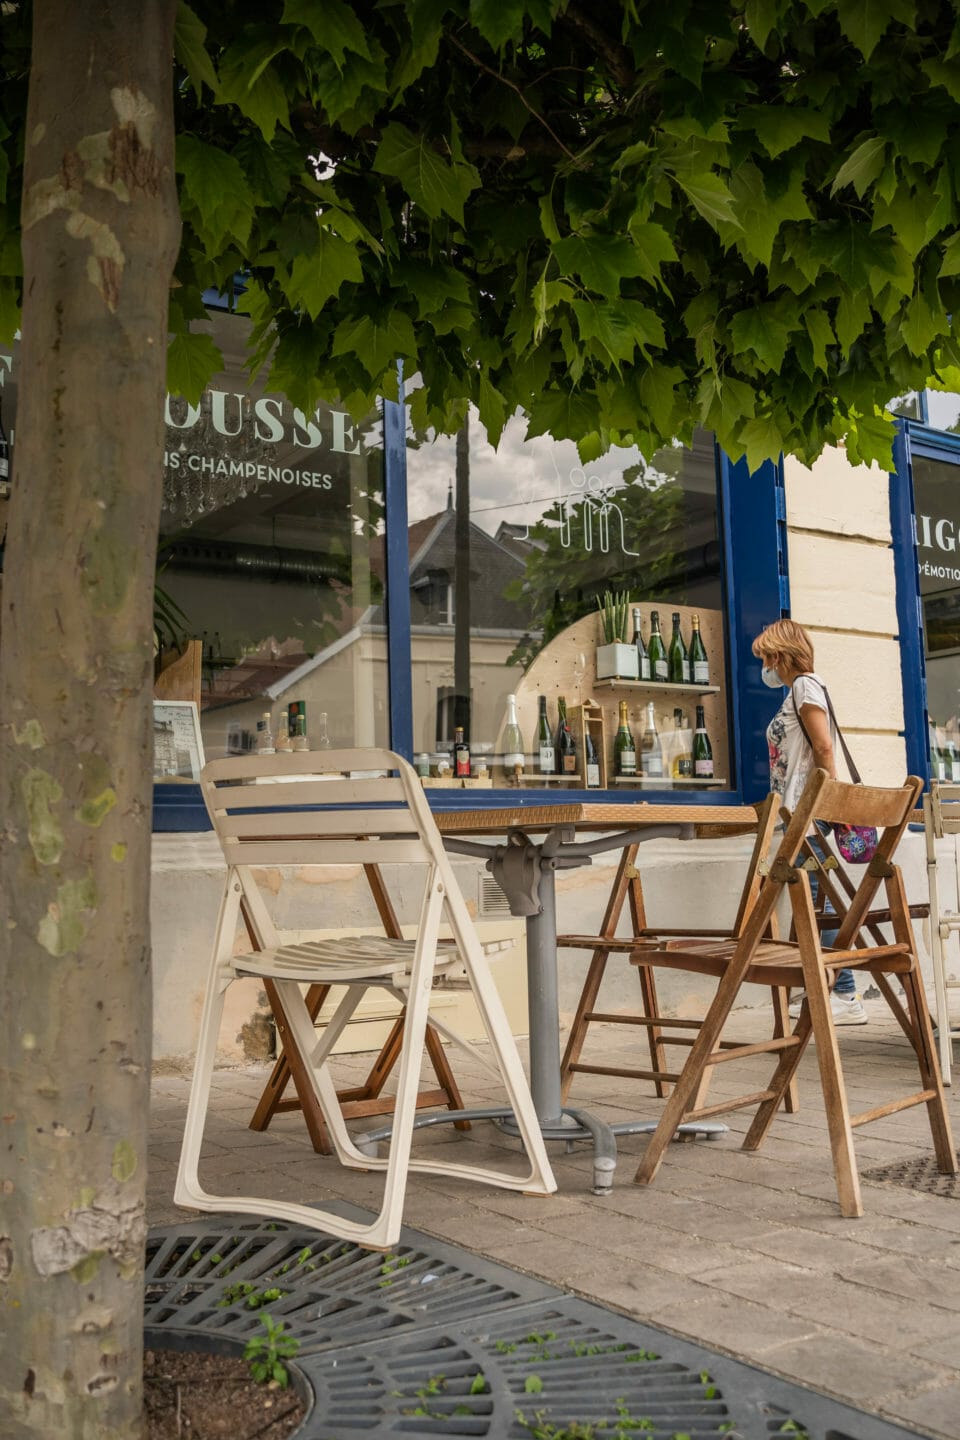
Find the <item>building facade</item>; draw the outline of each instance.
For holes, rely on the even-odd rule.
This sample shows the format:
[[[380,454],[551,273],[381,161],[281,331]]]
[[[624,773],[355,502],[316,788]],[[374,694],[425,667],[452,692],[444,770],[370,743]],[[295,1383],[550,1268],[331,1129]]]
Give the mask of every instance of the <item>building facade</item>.
[[[214,308],[209,325],[226,366],[197,407],[168,401],[157,642],[167,650],[200,641],[191,688],[205,758],[256,749],[266,721],[275,739],[296,715],[305,715],[308,745],[389,745],[417,763],[434,807],[550,803],[587,786],[582,727],[587,713],[603,759],[604,798],[737,804],[757,800],[768,788],[765,727],[779,700],[763,687],[749,645],[763,626],[787,612],[809,629],[841,723],[865,781],[891,784],[909,773],[960,777],[960,489],[957,397],[926,394],[904,405],[893,473],[851,464],[841,450],[828,451],[810,468],[789,457],[752,475],[719,453],[709,433],[649,456],[622,450],[582,465],[572,443],[529,437],[515,416],[494,448],[471,413],[453,438],[418,430],[415,381],[408,412],[389,402],[360,423],[332,404],[308,417],[243,374],[244,321]],[[177,1065],[191,1056],[223,871],[194,782],[197,763],[162,728],[156,783],[153,904],[157,1058]],[[650,921],[712,922],[736,907],[746,842],[653,842],[643,850]],[[361,873],[319,877],[305,869],[284,898],[278,921],[292,936],[376,923]],[[669,671],[658,683],[597,663],[604,637],[598,605],[611,592],[628,596],[625,646],[636,658],[634,609],[649,656],[656,615]],[[560,876],[563,929],[595,928],[614,859],[598,857],[593,867]],[[263,1055],[272,1044],[262,994],[235,986],[223,1046],[226,1058]],[[523,934],[487,875],[466,860],[457,867],[467,899],[493,935]],[[536,729],[542,701],[553,733],[564,697],[578,756],[570,774],[543,773]],[[623,702],[635,741],[638,774],[619,774],[614,741]],[[16,358],[0,355],[3,413],[15,448]],[[522,767],[504,764],[508,696],[514,696],[525,752]],[[512,1017],[523,1028],[522,963],[499,967]],[[572,1010],[583,975],[583,956],[564,956],[560,1005]],[[923,898],[922,837],[913,835],[904,852],[911,896]],[[689,763],[698,706],[712,747],[712,774]],[[675,632],[690,651],[695,617],[706,653],[696,674],[670,646]],[[627,966],[609,981],[608,1009],[630,1002],[636,980]],[[465,783],[451,773],[456,728],[470,743],[471,776]],[[370,1012],[351,1034],[356,1047],[375,1043],[384,1015]],[[702,1008],[702,995],[667,987],[664,1002],[679,1012]]]

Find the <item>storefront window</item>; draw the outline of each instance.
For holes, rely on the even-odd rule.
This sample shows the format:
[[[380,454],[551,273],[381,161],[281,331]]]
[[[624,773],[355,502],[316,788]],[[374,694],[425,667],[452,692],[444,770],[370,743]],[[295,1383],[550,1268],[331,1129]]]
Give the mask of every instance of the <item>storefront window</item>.
[[[308,418],[282,397],[250,384],[243,368],[247,322],[233,314],[214,313],[208,324],[227,364],[196,406],[169,398],[158,578],[158,617],[165,646],[156,694],[177,699],[196,688],[205,758],[248,752],[263,744],[266,720],[275,745],[303,713],[308,747],[389,744],[383,551],[384,517],[382,428],[375,414],[359,425],[335,406],[322,405]],[[188,653],[179,653],[190,639],[198,642]]]
[[[960,779],[960,728],[958,696],[960,692],[960,505],[957,501],[959,469],[948,461],[914,456],[913,465],[917,547],[927,675],[927,699],[930,727],[931,769],[935,779]]]
[[[461,765],[470,786],[618,790],[625,798],[639,788],[731,788],[734,784],[728,732],[726,646],[715,445],[711,435],[699,433],[692,448],[665,448],[646,460],[638,450],[616,450],[582,467],[573,442],[525,437],[525,423],[516,417],[493,450],[474,411],[457,437],[412,437],[408,460],[413,732],[417,763],[431,784],[458,786],[456,740],[463,730]],[[622,628],[607,646],[598,605],[608,596],[619,600]],[[570,739],[560,729],[560,700],[566,708]],[[656,665],[657,623],[666,674]],[[642,654],[635,643],[635,611],[639,613]],[[619,731],[623,705],[631,743]],[[675,621],[680,642],[671,655]]]

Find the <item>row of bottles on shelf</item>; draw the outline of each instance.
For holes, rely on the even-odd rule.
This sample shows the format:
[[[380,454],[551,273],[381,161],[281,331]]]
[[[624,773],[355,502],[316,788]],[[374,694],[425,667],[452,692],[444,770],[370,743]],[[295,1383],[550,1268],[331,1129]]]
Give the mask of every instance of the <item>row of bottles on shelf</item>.
[[[647,703],[638,747],[630,727],[627,702],[621,701],[619,705],[619,724],[614,740],[615,775],[623,780],[638,777],[652,780],[697,779],[706,781],[715,778],[712,746],[706,728],[703,705],[696,705],[696,729],[692,732],[681,708],[675,708],[673,729],[658,731],[653,701]]]
[[[295,751],[301,752],[313,749],[326,749],[331,747],[331,740],[329,736],[327,712],[319,712],[315,734],[308,740],[306,720],[306,701],[291,702],[280,710],[275,728],[270,710],[263,712],[262,718],[257,721],[257,753],[270,754]]]
[[[714,776],[713,752],[705,722],[703,705],[696,705],[696,728],[692,732],[682,709],[674,709],[672,729],[658,729],[653,700],[645,706],[638,747],[631,730],[627,701],[619,702],[619,725],[611,747],[616,778],[713,780]],[[558,696],[556,729],[552,729],[547,711],[547,697],[539,696],[538,719],[533,748],[535,774],[542,777],[570,775],[571,779],[582,778],[587,788],[601,788],[601,761],[589,725],[584,728],[583,774],[577,741],[568,721],[565,698]],[[525,749],[516,714],[516,697],[507,696],[507,718],[503,734],[503,762],[506,772],[519,780],[525,771]]]
[[[700,618],[698,614],[692,614],[690,644],[686,643],[682,635],[680,612],[674,612],[672,616],[672,634],[668,645],[661,636],[659,611],[650,611],[650,635],[644,641],[642,615],[638,606],[632,609],[634,633],[632,643],[636,647],[638,659],[638,679],[655,683],[709,685],[709,662],[700,631]]]

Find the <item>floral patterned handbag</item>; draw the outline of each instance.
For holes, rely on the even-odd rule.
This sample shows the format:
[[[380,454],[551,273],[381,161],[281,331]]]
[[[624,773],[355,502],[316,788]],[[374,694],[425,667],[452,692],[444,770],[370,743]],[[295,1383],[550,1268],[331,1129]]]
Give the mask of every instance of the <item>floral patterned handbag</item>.
[[[833,831],[838,851],[843,860],[851,864],[867,864],[873,859],[878,843],[878,833],[875,827],[835,824],[829,827]],[[829,694],[824,685],[823,689],[829,715],[837,732],[851,778],[855,784],[862,784],[860,775],[838,723]],[[813,748],[795,699],[794,698],[795,713],[807,743]]]

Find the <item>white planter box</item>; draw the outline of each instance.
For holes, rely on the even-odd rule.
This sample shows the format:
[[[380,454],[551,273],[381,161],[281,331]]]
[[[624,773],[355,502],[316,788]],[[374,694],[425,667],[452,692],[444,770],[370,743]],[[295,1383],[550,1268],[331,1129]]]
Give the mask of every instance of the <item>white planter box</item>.
[[[636,646],[620,642],[596,647],[596,674],[598,680],[607,678],[630,679],[639,679],[639,658]]]

